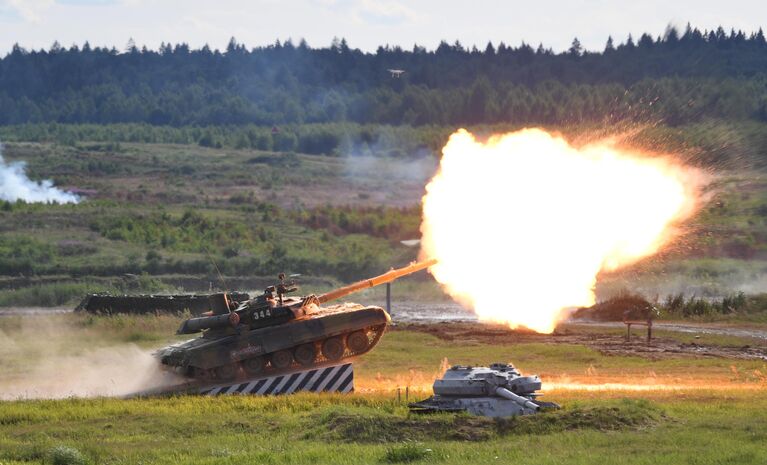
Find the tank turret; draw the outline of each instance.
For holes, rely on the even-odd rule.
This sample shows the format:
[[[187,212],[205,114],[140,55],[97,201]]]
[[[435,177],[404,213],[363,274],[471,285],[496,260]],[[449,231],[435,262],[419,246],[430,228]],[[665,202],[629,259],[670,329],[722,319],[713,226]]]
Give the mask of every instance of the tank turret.
[[[258,375],[267,371],[274,372],[284,371],[295,365],[311,366],[319,363],[336,361],[368,352],[377,344],[391,318],[383,308],[348,304],[324,307],[320,306],[361,290],[387,283],[435,264],[434,259],[411,264],[399,269],[318,295],[299,297],[287,296],[298,289],[295,283],[280,275],[278,285],[267,287],[261,295],[240,303],[229,300],[226,294],[211,296],[211,310],[202,316],[185,320],[178,329],[177,334],[202,333],[202,337],[162,349],[156,353],[163,365],[190,377],[228,380],[243,375]]]
[[[537,376],[522,376],[512,364],[496,363],[486,367],[454,366],[447,370],[442,379],[435,380],[433,388],[434,395],[426,400],[410,404],[411,410],[417,413],[444,411],[466,411],[475,415],[498,417],[531,414],[544,407],[559,407],[554,403],[537,401],[537,397],[541,395],[536,392],[541,389],[541,379]]]

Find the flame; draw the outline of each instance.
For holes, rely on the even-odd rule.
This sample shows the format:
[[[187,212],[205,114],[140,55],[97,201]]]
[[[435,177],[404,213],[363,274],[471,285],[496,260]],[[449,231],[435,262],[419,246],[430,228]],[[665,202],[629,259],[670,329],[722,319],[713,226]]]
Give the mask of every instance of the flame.
[[[694,211],[697,188],[692,171],[661,157],[648,158],[640,153],[620,150],[606,142],[575,148],[562,138],[538,129],[527,129],[492,137],[484,144],[462,128],[451,135],[444,149],[439,171],[427,186],[423,200],[422,255],[439,260],[430,270],[436,279],[453,298],[473,309],[482,320],[507,323],[511,328],[523,326],[541,333],[551,333],[570,307],[593,305],[596,279],[599,271],[616,269],[656,253],[672,236],[670,225],[689,216]]]

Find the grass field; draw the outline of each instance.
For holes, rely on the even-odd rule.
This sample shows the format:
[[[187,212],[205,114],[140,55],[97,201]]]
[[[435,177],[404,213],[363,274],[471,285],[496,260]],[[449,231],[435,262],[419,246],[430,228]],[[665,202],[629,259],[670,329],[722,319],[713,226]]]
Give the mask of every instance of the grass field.
[[[766,361],[705,357],[670,356],[661,358],[608,355],[582,344],[552,343],[548,340],[500,343],[482,338],[449,340],[404,327],[388,332],[375,350],[355,363],[355,395],[304,395],[261,398],[237,396],[208,399],[190,396],[124,400],[111,398],[0,401],[0,463],[155,463],[159,464],[216,463],[471,463],[657,463],[732,464],[763,463],[767,460],[767,365]],[[40,318],[0,318],[0,367],[5,385],[9,378],[24,379],[43,358],[51,356],[39,339],[62,360],[93,361],[91,355],[99,350],[133,345],[142,351],[165,344],[179,320],[175,317],[58,315],[44,321]],[[564,409],[526,418],[498,421],[451,414],[423,416],[409,414],[404,400],[396,401],[395,388],[410,386],[412,399],[426,397],[431,381],[448,363],[483,364],[495,361],[513,361],[525,374],[536,373],[543,377],[547,400],[560,403]],[[620,383],[619,389],[588,390],[605,382]],[[737,345],[744,341],[736,338],[717,343]],[[59,365],[65,371],[76,365]]]
[[[694,392],[654,393],[649,400],[629,399],[625,393],[554,392],[551,397],[564,405],[563,410],[510,421],[495,421],[458,415],[411,416],[405,406],[388,396],[371,394],[335,395],[299,395],[286,398],[235,397],[208,399],[189,397],[148,400],[118,400],[110,399],[18,402],[0,404],[0,456],[4,463],[78,463],[80,453],[84,463],[155,463],[159,464],[270,463],[300,464],[321,463],[345,464],[418,462],[423,463],[519,463],[523,464],[594,463],[640,464],[644,463],[757,464],[767,461],[767,398],[764,392],[736,391],[726,392]],[[68,456],[62,453],[62,446],[72,449]]]

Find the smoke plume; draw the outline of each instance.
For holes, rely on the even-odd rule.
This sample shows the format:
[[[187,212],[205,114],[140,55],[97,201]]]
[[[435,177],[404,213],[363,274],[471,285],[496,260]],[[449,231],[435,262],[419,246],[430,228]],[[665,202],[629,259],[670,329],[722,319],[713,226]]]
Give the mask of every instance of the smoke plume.
[[[2,156],[2,146],[0,143],[0,200],[11,201],[23,200],[27,202],[42,202],[75,203],[79,202],[79,197],[71,193],[63,191],[54,187],[52,180],[43,180],[38,182],[30,180],[26,174],[26,164],[23,162],[15,162],[7,163]]]

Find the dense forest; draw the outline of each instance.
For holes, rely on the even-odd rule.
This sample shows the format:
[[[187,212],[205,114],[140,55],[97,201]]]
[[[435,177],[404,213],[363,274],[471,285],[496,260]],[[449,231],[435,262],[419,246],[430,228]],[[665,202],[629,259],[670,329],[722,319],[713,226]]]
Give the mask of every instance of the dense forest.
[[[565,124],[613,121],[660,121],[671,126],[700,122],[711,118],[767,121],[767,43],[761,29],[753,33],[731,30],[702,31],[688,26],[684,32],[669,27],[662,38],[646,34],[617,43],[610,37],[602,53],[585,52],[576,38],[569,50],[559,53],[526,44],[514,47],[489,43],[482,49],[443,42],[434,50],[381,47],[373,54],[351,48],[345,40],[336,40],[327,48],[309,48],[305,42],[279,41],[270,46],[248,49],[233,38],[226,50],[192,49],[184,44],[164,44],[157,50],[139,49],[130,41],[124,50],[84,45],[65,48],[54,42],[49,50],[26,50],[17,44],[0,62],[0,126],[33,123],[142,123],[167,126],[237,125],[249,124],[270,127],[274,125],[341,122],[396,125],[531,124]],[[400,78],[392,77],[389,68],[406,70]]]

